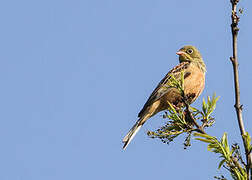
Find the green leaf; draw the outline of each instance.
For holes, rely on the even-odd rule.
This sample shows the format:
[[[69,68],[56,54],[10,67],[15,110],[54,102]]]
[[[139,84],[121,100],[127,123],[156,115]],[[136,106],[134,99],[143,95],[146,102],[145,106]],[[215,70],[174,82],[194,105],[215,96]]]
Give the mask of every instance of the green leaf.
[[[212,139],[213,137],[207,134],[204,134],[195,132],[193,135],[196,136],[198,136]]]
[[[202,110],[204,113],[205,115],[206,113],[207,105],[204,98],[203,99],[202,106]]]
[[[191,106],[190,107],[190,111],[191,109],[194,113],[195,112],[199,113],[200,111],[198,109]]]
[[[212,140],[200,138],[195,138],[195,139],[203,142],[210,143],[212,142]]]
[[[218,167],[219,170],[226,161],[224,158],[219,164]]]
[[[230,152],[230,151],[227,138],[227,133],[224,133],[221,142],[222,140],[222,144],[224,148],[226,153],[228,154],[226,155],[231,155]]]

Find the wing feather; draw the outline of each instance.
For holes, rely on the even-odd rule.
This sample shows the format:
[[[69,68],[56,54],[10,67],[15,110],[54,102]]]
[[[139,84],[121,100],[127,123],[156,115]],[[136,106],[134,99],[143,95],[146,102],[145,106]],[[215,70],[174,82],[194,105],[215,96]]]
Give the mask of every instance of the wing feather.
[[[144,113],[147,108],[152,104],[159,99],[165,94],[166,94],[169,89],[169,87],[167,87],[167,84],[172,75],[176,78],[174,79],[179,79],[181,75],[182,70],[186,70],[189,66],[190,63],[188,62],[182,62],[169,71],[166,75],[159,83],[150,96],[144,106],[140,112],[139,111],[138,117],[141,117]],[[164,87],[166,88],[163,88]]]

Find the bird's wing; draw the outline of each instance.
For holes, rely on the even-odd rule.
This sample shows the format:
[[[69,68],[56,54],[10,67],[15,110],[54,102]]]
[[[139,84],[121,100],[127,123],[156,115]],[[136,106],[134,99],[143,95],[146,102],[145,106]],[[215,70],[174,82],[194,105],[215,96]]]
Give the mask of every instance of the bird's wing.
[[[171,74],[175,79],[179,80],[179,79],[181,75],[182,70],[187,71],[185,70],[188,68],[190,63],[188,62],[183,62],[176,66],[168,72],[164,78],[160,81],[158,85],[154,90],[148,99],[141,111],[139,112],[138,117],[141,117],[147,108],[153,103],[159,99],[165,94],[166,94],[169,89],[168,85],[167,87],[169,81],[171,77]],[[183,76],[187,76],[187,75],[185,71],[185,75]]]

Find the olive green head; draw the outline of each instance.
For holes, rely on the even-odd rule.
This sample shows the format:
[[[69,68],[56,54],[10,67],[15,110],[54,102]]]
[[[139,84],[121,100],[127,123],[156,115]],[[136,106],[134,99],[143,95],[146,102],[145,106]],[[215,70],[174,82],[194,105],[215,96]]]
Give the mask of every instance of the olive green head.
[[[195,64],[204,72],[206,72],[206,67],[199,51],[194,46],[188,45],[183,47],[175,54],[179,55],[179,59],[180,63],[183,62],[191,62]]]

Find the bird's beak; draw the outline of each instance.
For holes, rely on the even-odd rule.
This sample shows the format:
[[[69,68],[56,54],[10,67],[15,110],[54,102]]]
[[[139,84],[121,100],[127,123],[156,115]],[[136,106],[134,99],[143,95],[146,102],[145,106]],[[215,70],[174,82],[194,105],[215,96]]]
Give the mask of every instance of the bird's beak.
[[[186,53],[182,51],[181,51],[176,52],[177,55],[181,55]]]

